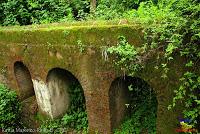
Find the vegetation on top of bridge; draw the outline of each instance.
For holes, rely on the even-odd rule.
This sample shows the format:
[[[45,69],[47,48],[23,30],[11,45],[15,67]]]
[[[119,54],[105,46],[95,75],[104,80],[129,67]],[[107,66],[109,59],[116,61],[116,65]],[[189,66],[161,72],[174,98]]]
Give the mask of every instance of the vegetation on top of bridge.
[[[20,27],[16,26],[5,28],[7,27],[1,27],[0,30],[0,41],[4,44],[10,44],[14,43],[15,44],[17,43],[23,45],[21,44],[36,45],[62,45],[77,45],[81,40],[81,43],[87,46],[102,46],[102,44],[106,46],[110,46],[111,45],[116,44],[118,36],[121,35],[125,35],[129,41],[136,45],[140,45],[142,41],[142,27],[138,24],[133,22],[128,24],[119,24],[119,21],[113,21],[107,22],[103,21],[97,22],[99,21],[95,22],[84,22],[80,23],[80,22],[75,23],[57,24],[41,25],[24,26]]]
[[[11,26],[0,26],[0,31],[14,31],[27,30],[44,29],[49,29],[66,28],[73,28],[78,27],[82,28],[87,27],[106,27],[119,26],[117,27],[124,26],[138,26],[140,25],[139,21],[135,20],[136,21],[132,21],[125,19],[120,19],[122,20],[116,19],[114,20],[97,20],[81,21],[65,22],[59,23],[41,24],[37,24],[21,26],[17,25]]]

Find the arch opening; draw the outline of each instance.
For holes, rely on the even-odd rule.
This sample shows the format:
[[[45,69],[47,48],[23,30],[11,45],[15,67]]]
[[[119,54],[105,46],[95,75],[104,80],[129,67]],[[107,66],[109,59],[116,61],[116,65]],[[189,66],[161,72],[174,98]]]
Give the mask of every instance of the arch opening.
[[[46,78],[48,90],[50,95],[51,109],[52,118],[58,118],[60,117],[65,118],[72,117],[72,116],[77,118],[78,119],[67,123],[69,124],[73,124],[74,128],[78,125],[83,124],[83,122],[87,122],[87,117],[85,99],[84,92],[82,87],[78,80],[73,74],[68,71],[64,69],[59,68],[55,68],[51,70],[48,72],[47,79]],[[77,121],[80,119],[80,122]]]
[[[116,133],[120,132],[127,133],[149,133],[156,132],[156,127],[157,107],[158,103],[157,102],[156,95],[153,90],[148,83],[141,79],[136,77],[124,76],[126,77],[119,77],[114,80],[111,85],[109,92],[109,101],[111,120],[111,124],[112,130],[116,132]]]
[[[31,77],[31,75],[28,69],[21,61],[18,61],[14,63],[14,72],[16,80],[18,84],[20,96],[21,101],[22,100],[24,100],[35,95],[34,91],[33,84]]]

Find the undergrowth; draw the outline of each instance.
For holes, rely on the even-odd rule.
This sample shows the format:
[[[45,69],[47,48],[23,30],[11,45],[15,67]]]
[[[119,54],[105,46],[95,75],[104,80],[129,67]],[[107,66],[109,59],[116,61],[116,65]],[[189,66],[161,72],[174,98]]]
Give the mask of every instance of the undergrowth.
[[[21,127],[20,119],[21,111],[21,105],[17,97],[17,95],[15,91],[11,91],[9,88],[2,84],[0,84],[0,129],[7,130],[11,130],[9,131],[15,130],[15,128]]]
[[[152,88],[144,81],[140,79],[134,79],[135,82],[133,83],[128,87],[130,92],[129,94],[131,95],[129,104],[126,104],[126,106],[129,110],[129,114],[127,114],[123,122],[119,128],[115,130],[114,134],[139,134],[143,133],[154,134],[156,133],[156,127],[157,107],[157,101],[155,93],[154,93]]]
[[[60,133],[61,134],[65,132],[70,132],[83,133],[87,133],[88,127],[88,123],[86,109],[85,100],[82,87],[76,83],[73,83],[70,87],[68,92],[69,92],[71,100],[70,99],[71,104],[69,109],[63,117],[59,119],[51,120],[50,119],[43,122],[42,121],[42,125],[40,127],[41,130],[43,130],[43,133],[47,133],[50,131],[51,133],[58,134]]]

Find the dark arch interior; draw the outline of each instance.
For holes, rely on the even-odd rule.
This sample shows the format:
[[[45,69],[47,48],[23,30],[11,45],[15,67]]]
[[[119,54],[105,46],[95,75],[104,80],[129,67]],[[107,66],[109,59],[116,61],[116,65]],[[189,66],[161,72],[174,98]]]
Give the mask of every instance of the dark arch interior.
[[[14,68],[14,72],[18,85],[20,89],[20,95],[22,100],[23,100],[32,96],[34,96],[35,93],[34,92],[33,83],[32,82],[31,75],[28,69],[22,62],[18,61],[16,63],[15,61]]]
[[[122,126],[124,122],[129,122],[131,126],[131,124],[138,123],[138,127],[141,129],[140,133],[152,131],[147,129],[154,129],[156,125],[156,121],[157,103],[156,95],[151,87],[143,80],[139,78],[126,76],[124,77],[119,77],[114,80],[111,85],[109,92],[109,102],[111,114],[111,123],[112,129],[113,131],[117,129],[119,130],[123,128]],[[145,122],[148,122],[149,118],[150,120],[151,126],[144,126]],[[153,118],[153,120],[150,119]],[[136,131],[131,131],[134,132]]]
[[[67,114],[69,115],[74,113],[77,112],[78,112],[78,110],[86,111],[86,107],[85,102],[84,92],[82,87],[78,80],[79,79],[76,79],[74,75],[68,71],[64,69],[59,68],[55,68],[51,70],[50,70],[47,76],[47,80],[48,88],[50,91],[52,103],[54,105],[56,105],[52,107],[55,108],[53,113],[53,117],[55,118],[60,117]]]

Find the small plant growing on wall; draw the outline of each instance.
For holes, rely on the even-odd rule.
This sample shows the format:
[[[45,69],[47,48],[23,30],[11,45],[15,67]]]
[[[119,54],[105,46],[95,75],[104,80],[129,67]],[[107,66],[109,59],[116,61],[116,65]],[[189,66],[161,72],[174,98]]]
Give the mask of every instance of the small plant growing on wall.
[[[82,42],[81,40],[77,40],[77,44],[79,49],[79,52],[82,53],[85,51],[86,47]]]
[[[116,57],[114,61],[115,66],[117,69],[122,71],[127,74],[132,75],[136,72],[140,70],[141,70],[142,66],[141,65],[138,61],[139,61],[138,56],[138,51],[133,45],[129,44],[125,37],[123,36],[119,36],[117,46],[113,46],[107,49],[108,53],[114,55]]]

